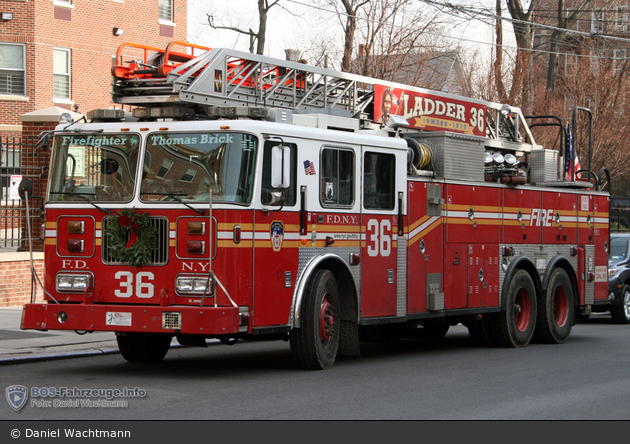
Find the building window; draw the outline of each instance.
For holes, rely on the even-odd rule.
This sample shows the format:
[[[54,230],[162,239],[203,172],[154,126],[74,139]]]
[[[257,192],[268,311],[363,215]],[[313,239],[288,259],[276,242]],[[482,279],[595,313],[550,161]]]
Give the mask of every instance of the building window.
[[[605,20],[604,11],[592,11],[591,30],[592,33],[603,33],[605,29],[604,27],[605,23],[604,18]]]
[[[626,32],[628,29],[628,23],[629,17],[628,6],[617,6],[616,9],[616,19],[615,17],[616,29],[619,31]]]
[[[174,162],[169,159],[165,158],[164,158],[162,162],[161,166],[156,176],[157,177],[161,179],[164,179],[167,174],[170,170],[174,163]]]
[[[591,73],[595,74],[599,74],[600,72],[600,62],[599,57],[595,51],[591,51],[589,56],[590,62],[590,67]]]
[[[188,168],[186,172],[180,179],[180,181],[185,182],[191,183],[194,179],[198,170],[195,168]]]
[[[0,95],[14,95],[25,96],[25,46],[18,44],[3,44],[0,44]]]
[[[159,19],[165,21],[169,22],[173,22],[173,0],[159,0]]]
[[[2,194],[1,198],[3,203],[10,200],[10,192],[12,184],[10,180],[12,175],[18,175],[22,172],[20,171],[21,161],[21,151],[18,149],[13,149],[9,148],[4,144],[0,143],[1,154],[0,161],[1,159],[0,168],[0,186],[2,190]]]
[[[53,97],[59,99],[70,100],[71,96],[70,94],[71,76],[70,54],[70,50],[59,48],[53,48]]]
[[[578,59],[577,55],[573,54],[566,54],[565,59],[565,75],[568,77],[575,77],[577,73],[577,65]]]
[[[627,50],[625,49],[616,49],[615,51],[614,49],[613,69],[613,73],[617,73],[624,68],[625,62],[626,64],[627,54]]]

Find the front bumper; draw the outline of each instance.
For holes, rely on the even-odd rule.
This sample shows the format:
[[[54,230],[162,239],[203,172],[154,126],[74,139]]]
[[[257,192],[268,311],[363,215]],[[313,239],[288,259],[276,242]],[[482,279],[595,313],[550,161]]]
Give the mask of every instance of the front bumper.
[[[83,304],[49,304],[26,304],[22,311],[21,329],[97,331],[130,332],[187,334],[213,336],[239,333],[239,307],[149,306],[105,305]]]

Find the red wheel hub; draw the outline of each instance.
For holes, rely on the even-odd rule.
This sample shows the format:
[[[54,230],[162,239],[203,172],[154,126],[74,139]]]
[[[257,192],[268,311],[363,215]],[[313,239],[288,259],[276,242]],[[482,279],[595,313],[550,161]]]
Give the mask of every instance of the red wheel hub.
[[[331,340],[334,333],[334,307],[330,301],[330,297],[327,293],[322,299],[320,310],[319,327],[320,338],[324,346],[327,346]]]
[[[552,303],[552,307],[554,319],[556,324],[560,327],[564,326],[568,319],[568,299],[563,287],[560,286],[556,288],[554,293]]]
[[[514,305],[514,321],[517,329],[522,332],[528,328],[530,322],[531,316],[531,304],[528,291],[523,288],[520,288],[515,298]]]

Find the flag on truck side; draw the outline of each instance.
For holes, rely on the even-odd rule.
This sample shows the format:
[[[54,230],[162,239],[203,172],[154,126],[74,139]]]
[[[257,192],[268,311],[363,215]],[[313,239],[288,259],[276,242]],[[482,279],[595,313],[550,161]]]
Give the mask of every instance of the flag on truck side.
[[[577,152],[574,147],[573,141],[573,137],[571,133],[571,129],[569,123],[567,123],[566,132],[566,145],[565,164],[564,168],[565,176],[565,180],[570,181],[574,180],[580,176],[576,176],[576,172],[580,170],[580,164]]]

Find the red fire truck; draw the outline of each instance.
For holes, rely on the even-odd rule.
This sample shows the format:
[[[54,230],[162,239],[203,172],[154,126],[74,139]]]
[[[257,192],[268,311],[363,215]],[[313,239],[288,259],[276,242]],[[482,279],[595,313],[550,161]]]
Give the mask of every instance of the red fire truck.
[[[532,340],[560,344],[568,338],[577,317],[608,298],[607,269],[609,196],[588,165],[589,180],[563,180],[563,151],[546,149],[536,143],[527,120],[518,108],[226,49],[194,48],[197,53],[124,44],[113,69],[113,98],[130,109],[94,110],[78,121],[65,121],[41,140],[53,144],[45,213],[45,274],[42,285],[45,302],[24,305],[22,329],[115,332],[122,356],[133,363],[163,360],[174,337],[182,345],[205,346],[211,337],[229,345],[240,339],[287,339],[297,366],[309,369],[331,368],[337,355],[359,355],[361,341],[404,338],[441,338],[452,325],[465,324],[474,342],[492,345],[523,348]]]

